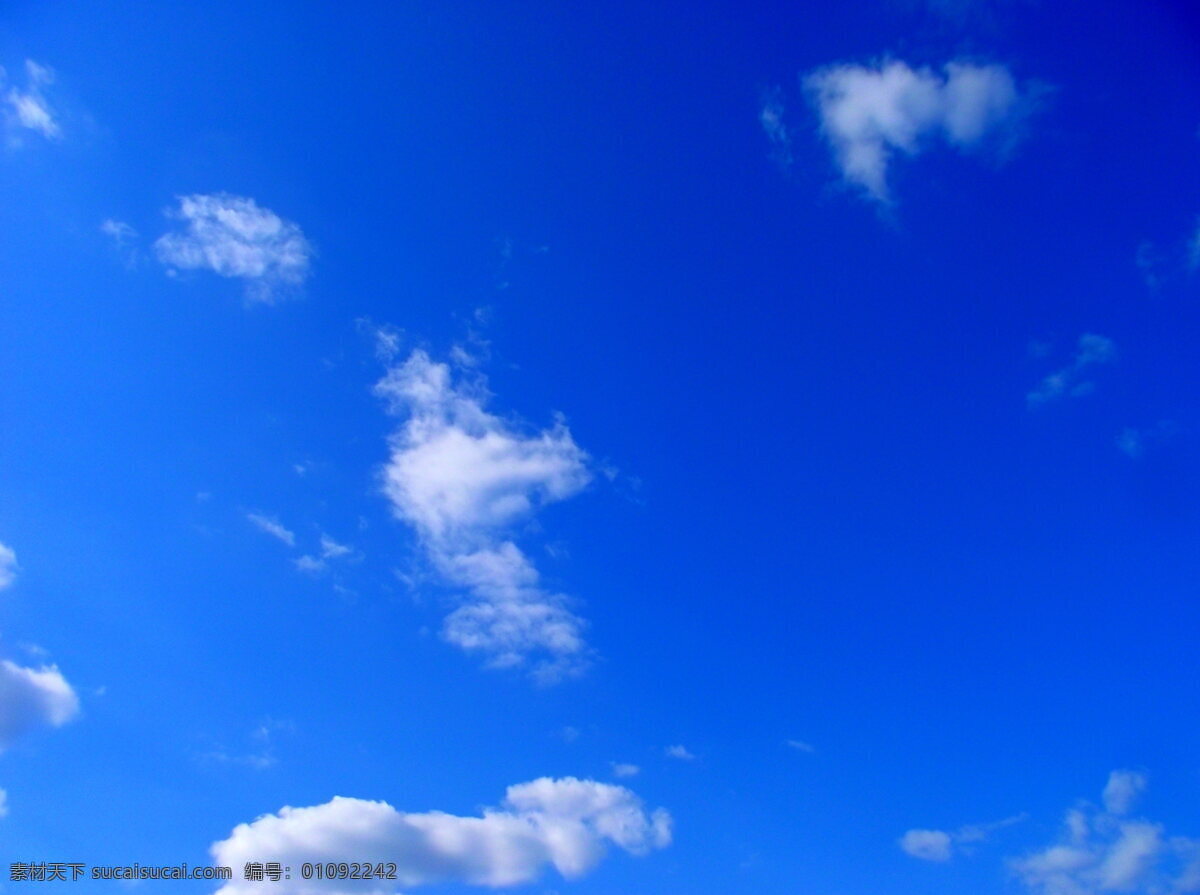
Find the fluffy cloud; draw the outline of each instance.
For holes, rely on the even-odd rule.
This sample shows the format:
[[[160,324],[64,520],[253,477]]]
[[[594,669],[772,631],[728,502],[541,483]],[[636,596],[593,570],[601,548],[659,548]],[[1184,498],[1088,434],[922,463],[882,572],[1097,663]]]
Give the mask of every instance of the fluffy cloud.
[[[180,196],[178,210],[168,213],[185,225],[183,230],[165,234],[156,241],[155,247],[159,260],[173,269],[208,269],[224,277],[236,277],[245,281],[247,299],[271,304],[285,288],[301,286],[309,273],[312,248],[297,225],[256,204],[254,200],[223,194]]]
[[[12,584],[15,579],[17,568],[16,554],[11,548],[0,542],[0,589],[6,588]]]
[[[346,861],[348,855],[361,862],[391,862],[398,865],[398,879],[390,884],[377,881],[302,880],[294,870],[290,881],[275,884],[280,895],[347,893],[394,893],[400,888],[447,882],[497,887],[536,881],[548,864],[566,879],[582,876],[599,864],[609,843],[637,856],[670,845],[672,819],[662,808],[648,814],[635,794],[623,787],[573,778],[543,778],[508,788],[502,808],[485,809],[479,817],[464,817],[441,812],[405,813],[384,802],[341,797],[313,807],[287,808],[235,828],[228,838],[211,846],[214,863],[238,867],[266,856],[297,868],[302,863]],[[256,894],[262,886],[235,880],[219,890],[220,895]]]
[[[830,144],[845,180],[863,189],[871,199],[888,202],[887,167],[896,151],[913,157],[938,140],[961,151],[978,147],[988,138],[1012,136],[1014,126],[1027,105],[1012,75],[1004,66],[949,62],[941,75],[927,68],[914,69],[900,60],[874,66],[838,65],[816,71],[804,80],[816,104],[823,134]]]
[[[19,666],[8,660],[1,660],[0,665],[0,750],[7,748],[19,737],[38,727],[45,726],[57,727],[67,723],[79,712],[79,701],[73,689],[55,666],[44,666],[37,669]]]
[[[61,137],[61,130],[42,92],[43,87],[53,83],[54,75],[52,70],[31,60],[25,60],[27,87],[23,90],[13,85],[4,93],[5,116],[9,127],[33,131],[49,139]],[[5,72],[0,68],[0,87],[5,79]]]
[[[1077,397],[1089,394],[1093,391],[1095,385],[1084,377],[1091,367],[1112,362],[1116,356],[1115,345],[1112,340],[1100,335],[1088,333],[1080,337],[1075,355],[1069,365],[1046,376],[1036,388],[1027,394],[1027,404],[1031,407],[1037,407],[1062,397]]]
[[[505,533],[544,505],[576,495],[591,479],[586,457],[561,419],[544,431],[527,433],[485,410],[487,394],[482,382],[455,382],[448,364],[434,362],[424,351],[415,351],[403,362],[390,367],[374,389],[393,413],[407,418],[390,438],[390,458],[383,471],[384,490],[396,516],[416,529],[434,567],[449,584],[466,592],[466,601],[446,618],[442,636],[463,649],[483,654],[494,667],[529,666],[536,677],[547,681],[582,670],[589,653],[581,633],[585,623],[568,608],[569,598],[543,588],[535,565]]]
[[[295,546],[295,535],[275,518],[256,512],[246,513],[247,520],[261,531],[289,546]]]
[[[1045,895],[1096,895],[1103,892],[1179,892],[1200,891],[1200,840],[1183,837],[1167,837],[1161,824],[1127,817],[1135,799],[1145,787],[1145,776],[1133,771],[1113,771],[1103,793],[1103,810],[1085,804],[1067,811],[1060,840],[1046,848],[1012,862],[1012,869],[1031,891]]]

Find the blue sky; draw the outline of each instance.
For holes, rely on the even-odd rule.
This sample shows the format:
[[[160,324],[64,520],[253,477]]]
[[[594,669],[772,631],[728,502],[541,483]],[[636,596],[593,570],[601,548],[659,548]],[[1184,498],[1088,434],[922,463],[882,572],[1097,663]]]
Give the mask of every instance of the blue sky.
[[[1200,280],[1200,21],[1185,3],[885,0],[858,5],[616,4],[590,10],[550,4],[258,5],[9,3],[0,15],[0,846],[3,892],[36,884],[9,880],[8,862],[233,865],[234,880],[137,884],[222,895],[514,891],[542,893],[1172,893],[1200,891],[1200,676],[1196,671],[1200,433],[1195,356]],[[396,882],[245,882],[241,869],[249,861],[393,861]],[[89,880],[39,885],[109,891],[129,884]]]

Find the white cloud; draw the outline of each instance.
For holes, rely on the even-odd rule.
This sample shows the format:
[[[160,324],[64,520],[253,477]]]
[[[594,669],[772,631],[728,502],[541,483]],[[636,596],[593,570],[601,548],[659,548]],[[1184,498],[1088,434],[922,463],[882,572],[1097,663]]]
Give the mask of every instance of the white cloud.
[[[664,754],[668,757],[685,761],[693,761],[698,757],[692,753],[684,745],[678,744],[666,747]]]
[[[361,862],[398,864],[398,879],[393,883],[301,879],[295,871],[290,881],[273,884],[279,895],[308,895],[312,893],[391,893],[400,888],[447,882],[496,887],[517,885],[537,880],[548,864],[565,878],[576,878],[593,869],[603,857],[609,843],[637,856],[671,844],[671,817],[661,808],[647,815],[636,795],[624,787],[567,777],[560,779],[543,778],[508,788],[502,808],[485,809],[480,816],[466,817],[441,812],[405,813],[384,802],[339,797],[318,806],[287,808],[236,827],[228,838],[211,846],[214,863],[237,867],[265,856],[297,868],[301,863],[340,862],[351,856]],[[261,885],[236,880],[219,889],[220,895],[246,895],[259,892]]]
[[[14,582],[18,566],[15,553],[11,548],[0,542],[0,590],[7,588]]]
[[[772,88],[763,94],[760,107],[759,120],[771,146],[773,157],[784,169],[792,164],[791,136],[784,122],[785,108],[781,91],[777,88]]]
[[[1018,815],[993,822],[966,825],[954,831],[922,829],[910,829],[897,841],[901,849],[911,856],[923,860],[938,862],[948,862],[955,853],[962,851],[969,851],[971,845],[985,841],[995,831],[1024,820],[1026,815]]]
[[[322,534],[320,538],[321,554],[323,559],[334,559],[346,557],[353,553],[353,548],[339,543],[334,540],[326,534]]]
[[[1086,371],[1093,366],[1112,362],[1116,356],[1115,344],[1111,339],[1097,334],[1087,333],[1080,337],[1075,355],[1069,365],[1046,376],[1039,385],[1026,396],[1028,407],[1037,407],[1062,397],[1077,397],[1089,394],[1094,390],[1094,384],[1085,378]]]
[[[629,778],[635,776],[640,773],[640,767],[634,764],[617,762],[610,762],[613,775],[619,778]]]
[[[794,750],[806,753],[815,753],[816,750],[814,746],[804,741],[793,739],[788,739],[785,744]]]
[[[900,847],[910,856],[924,860],[942,862],[950,860],[952,852],[952,843],[950,833],[938,830],[913,829],[906,832],[899,840]]]
[[[54,71],[31,60],[25,60],[27,87],[23,91],[15,86],[9,88],[4,96],[5,114],[9,126],[34,131],[49,139],[55,139],[61,136],[61,129],[41,89],[54,82]],[[4,79],[4,71],[0,68],[0,85]]]
[[[141,254],[136,245],[138,237],[137,231],[130,224],[110,218],[103,221],[100,226],[100,231],[111,239],[115,250],[127,268],[133,268],[138,264]]]
[[[1010,136],[1026,104],[1010,72],[1004,66],[953,62],[944,65],[944,77],[927,68],[914,69],[900,60],[872,66],[845,64],[819,69],[804,80],[816,104],[823,134],[830,143],[844,178],[881,203],[890,201],[886,170],[896,151],[914,157],[938,139],[963,152],[981,145],[987,138]]]
[[[1142,819],[1128,819],[1126,815],[1145,786],[1145,776],[1138,772],[1117,770],[1111,773],[1103,794],[1104,807],[1100,809],[1085,804],[1067,811],[1060,840],[1045,848],[1010,863],[1014,872],[1031,891],[1045,895],[1098,895],[1103,892],[1186,892],[1200,890],[1200,839],[1166,835],[1162,825]]]
[[[467,592],[466,601],[446,618],[442,636],[463,649],[482,653],[494,667],[529,665],[536,677],[547,681],[582,670],[589,653],[582,635],[584,621],[568,609],[569,599],[542,587],[536,567],[507,534],[514,524],[528,518],[541,506],[576,495],[590,480],[587,454],[577,446],[563,420],[540,432],[524,432],[484,409],[488,396],[481,380],[455,383],[450,367],[417,350],[404,362],[391,366],[374,389],[393,413],[407,417],[390,438],[390,458],[383,471],[383,487],[396,516],[415,528],[434,567],[448,583]]]
[[[8,805],[7,792],[0,788],[0,819],[8,815]]]
[[[255,512],[246,513],[246,519],[261,531],[279,540],[289,546],[295,546],[295,535],[275,518]]]
[[[35,668],[19,666],[8,660],[0,660],[0,750],[7,748],[19,737],[38,727],[45,726],[57,727],[67,723],[79,712],[78,696],[56,667],[52,665]]]
[[[1105,810],[1114,815],[1123,815],[1128,813],[1136,800],[1146,788],[1147,780],[1144,773],[1126,770],[1114,770],[1110,774],[1102,795]]]
[[[256,204],[253,199],[221,194],[197,194],[179,198],[179,209],[167,214],[185,223],[185,230],[165,234],[156,241],[155,248],[160,261],[173,269],[208,269],[224,277],[236,277],[245,281],[247,299],[272,304],[283,289],[300,287],[308,275],[312,253],[312,248],[297,225]]]

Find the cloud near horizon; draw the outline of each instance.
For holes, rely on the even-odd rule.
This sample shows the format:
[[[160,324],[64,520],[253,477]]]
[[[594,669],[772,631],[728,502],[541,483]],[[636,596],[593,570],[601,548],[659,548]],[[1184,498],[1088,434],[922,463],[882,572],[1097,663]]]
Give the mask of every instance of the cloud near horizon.
[[[342,797],[311,807],[287,807],[236,827],[228,838],[211,845],[213,863],[236,867],[266,858],[296,867],[303,863],[354,861],[397,864],[397,881],[302,880],[295,870],[290,881],[270,884],[279,895],[332,895],[336,893],[389,894],[411,887],[454,882],[477,886],[502,887],[535,882],[549,865],[567,880],[580,877],[598,866],[610,844],[638,857],[671,844],[672,818],[663,808],[647,813],[640,799],[626,787],[569,777],[556,779],[545,777],[508,788],[501,808],[485,808],[479,816],[460,816],[438,811],[405,813],[384,802]],[[236,880],[218,889],[218,895],[247,895],[260,892],[262,884]]]

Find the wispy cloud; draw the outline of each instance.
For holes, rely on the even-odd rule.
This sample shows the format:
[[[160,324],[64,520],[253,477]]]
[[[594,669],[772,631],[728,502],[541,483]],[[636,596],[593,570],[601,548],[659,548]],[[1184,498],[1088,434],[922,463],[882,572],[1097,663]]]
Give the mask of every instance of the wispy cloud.
[[[1126,427],[1116,436],[1116,446],[1120,451],[1131,459],[1136,460],[1144,456],[1146,451],[1161,445],[1175,436],[1178,430],[1177,425],[1171,421],[1161,420],[1156,424],[1146,428]]]
[[[609,762],[614,776],[620,778],[629,778],[635,776],[640,773],[640,766],[631,763],[615,762]]]
[[[589,652],[582,635],[584,622],[568,608],[569,598],[542,587],[535,565],[507,534],[513,525],[548,504],[578,493],[590,480],[587,455],[577,446],[563,420],[540,432],[526,432],[486,410],[488,395],[482,379],[457,380],[448,364],[435,362],[420,349],[389,369],[374,389],[393,413],[406,418],[390,439],[390,458],[383,471],[383,487],[396,516],[415,528],[431,562],[445,581],[467,593],[464,602],[445,619],[442,636],[463,649],[484,655],[494,667],[528,666],[537,679],[551,681],[584,668]]]
[[[167,214],[184,224],[185,229],[165,234],[155,242],[158,259],[171,270],[207,269],[223,277],[239,278],[245,282],[247,300],[260,303],[274,303],[286,290],[300,287],[308,276],[313,251],[299,226],[256,204],[253,199],[220,193],[179,197],[179,208]]]
[[[995,831],[1023,821],[1027,815],[1021,814],[990,823],[970,824],[951,831],[931,829],[909,829],[898,841],[900,848],[907,854],[918,859],[935,862],[945,862],[950,860],[957,851],[964,850],[966,846],[987,840]]]
[[[61,135],[61,129],[43,93],[43,88],[53,83],[55,78],[53,70],[30,60],[25,60],[26,85],[23,89],[14,85],[4,91],[5,118],[10,132],[9,143],[19,142],[12,129],[33,131],[48,139],[58,139]],[[4,71],[0,68],[0,88],[6,80]]]
[[[787,746],[797,751],[811,754],[816,752],[815,747],[807,742],[795,739],[789,739],[785,742]]]
[[[665,748],[664,753],[666,756],[674,759],[686,761],[694,761],[698,758],[682,744],[676,744]]]
[[[11,586],[15,580],[18,566],[15,552],[8,546],[0,542],[0,590]]]
[[[1064,397],[1077,397],[1089,394],[1094,390],[1094,384],[1086,378],[1088,371],[1095,366],[1113,362],[1116,356],[1115,344],[1110,338],[1088,332],[1081,336],[1074,356],[1070,364],[1046,376],[1039,385],[1026,396],[1028,406],[1034,408]]]
[[[782,92],[777,86],[764,92],[760,104],[759,121],[769,141],[772,156],[781,167],[789,168],[793,160],[791,135],[784,122],[785,108]]]
[[[250,512],[245,514],[248,521],[261,531],[289,546],[295,546],[295,535],[274,517],[255,512]]]
[[[287,807],[236,827],[227,839],[214,843],[210,850],[216,864],[238,867],[266,856],[294,867],[302,863],[341,862],[350,854],[359,862],[397,864],[397,885],[406,888],[445,882],[501,888],[534,882],[549,865],[568,880],[584,876],[600,862],[609,843],[633,855],[643,855],[671,844],[672,817],[662,808],[648,813],[637,796],[624,787],[569,777],[556,779],[543,778],[508,788],[502,807],[485,809],[480,816],[464,817],[443,812],[405,813],[384,802],[342,797],[311,807]],[[259,892],[262,884],[237,880],[218,889],[220,895],[248,895]]]
[[[978,65],[967,62],[947,62],[941,75],[927,68],[913,68],[901,60],[872,65],[843,64],[826,67],[811,74],[803,81],[814,100],[820,119],[820,126],[833,151],[837,165],[846,181],[862,189],[869,198],[883,203],[891,200],[886,171],[896,152],[913,157],[939,141],[959,151],[973,150],[990,140],[1013,140],[1017,123],[1029,106],[1028,91],[1023,92],[1007,68],[1001,65]]]
[[[100,226],[100,231],[111,239],[114,249],[126,267],[132,268],[138,265],[141,255],[137,247],[138,232],[127,223],[110,218],[103,221]]]

